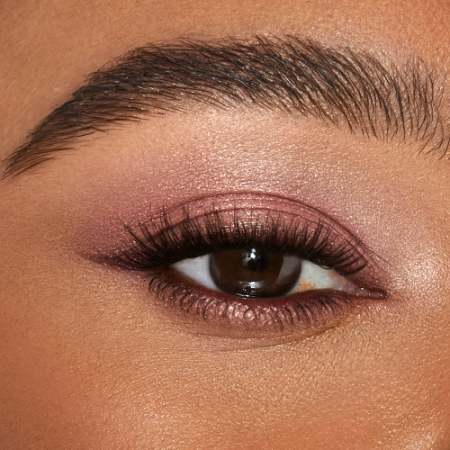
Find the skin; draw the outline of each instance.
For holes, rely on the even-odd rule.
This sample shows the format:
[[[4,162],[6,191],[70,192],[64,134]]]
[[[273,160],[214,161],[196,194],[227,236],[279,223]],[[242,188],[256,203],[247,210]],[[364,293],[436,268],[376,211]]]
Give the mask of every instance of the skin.
[[[376,142],[314,121],[272,112],[236,110],[218,112],[205,108],[121,128],[76,144],[76,150],[14,180],[0,182],[0,441],[6,449],[297,449],[444,450],[450,448],[450,274],[450,243],[448,225],[450,206],[450,173],[447,160],[421,154],[419,145]],[[111,224],[118,210],[125,217],[134,217],[149,204],[181,203],[197,196],[234,192],[237,186],[248,191],[291,197],[325,211],[354,233],[380,257],[388,298],[318,332],[248,336],[209,329],[194,321],[185,320],[161,308],[141,277],[100,265],[79,255],[111,243],[119,227]],[[0,9],[1,98],[0,107],[0,156],[4,158],[23,142],[28,132],[78,87],[86,75],[135,46],[187,36],[200,39],[231,36],[296,34],[330,44],[349,45],[400,61],[415,55],[446,75],[450,67],[449,3],[441,1],[233,1],[123,2],[111,1],[2,2]]]

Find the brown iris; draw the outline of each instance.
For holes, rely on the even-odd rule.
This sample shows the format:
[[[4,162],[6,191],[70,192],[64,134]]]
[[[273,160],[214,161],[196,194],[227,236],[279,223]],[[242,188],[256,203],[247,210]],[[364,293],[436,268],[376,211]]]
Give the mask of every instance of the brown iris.
[[[210,258],[210,270],[212,278],[218,287],[225,292],[233,295],[253,297],[277,297],[288,294],[298,282],[301,271],[301,258],[267,251],[255,248],[238,248],[236,249],[225,249],[214,252]]]

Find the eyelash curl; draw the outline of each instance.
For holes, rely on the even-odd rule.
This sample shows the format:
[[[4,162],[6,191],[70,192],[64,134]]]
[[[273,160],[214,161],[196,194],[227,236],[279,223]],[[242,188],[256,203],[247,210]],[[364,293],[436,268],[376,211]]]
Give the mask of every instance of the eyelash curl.
[[[340,275],[360,279],[359,275],[368,265],[363,244],[352,236],[344,236],[339,226],[321,218],[313,220],[282,212],[266,211],[242,211],[238,209],[222,211],[216,209],[191,218],[188,209],[183,209],[183,218],[174,225],[166,212],[148,223],[139,223],[135,229],[128,225],[124,225],[132,243],[115,252],[112,263],[126,270],[144,272],[150,276],[149,289],[168,307],[189,316],[240,328],[258,327],[267,328],[277,327],[283,329],[290,326],[312,327],[335,321],[339,315],[362,303],[345,292],[326,289],[310,291],[273,299],[252,299],[240,297],[202,287],[175,274],[170,265],[186,258],[193,258],[227,248],[254,247],[277,253],[293,255],[324,268],[334,269]],[[371,296],[378,299],[387,297],[382,291],[374,288]],[[367,293],[367,288],[360,288]]]

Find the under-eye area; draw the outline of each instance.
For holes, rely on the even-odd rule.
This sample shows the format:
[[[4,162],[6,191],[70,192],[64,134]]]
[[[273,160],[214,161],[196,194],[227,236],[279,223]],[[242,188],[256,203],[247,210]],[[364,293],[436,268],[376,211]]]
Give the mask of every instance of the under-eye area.
[[[379,269],[374,262],[374,255],[362,242],[324,213],[291,200],[259,196],[257,201],[250,196],[237,197],[231,202],[221,198],[205,199],[163,211],[136,225],[124,224],[130,241],[123,243],[111,253],[95,258],[100,262],[128,271],[136,271],[144,274],[149,286],[150,293],[171,311],[212,323],[231,327],[283,329],[287,327],[313,327],[333,322],[354,309],[385,301],[387,294],[384,286],[379,279]]]

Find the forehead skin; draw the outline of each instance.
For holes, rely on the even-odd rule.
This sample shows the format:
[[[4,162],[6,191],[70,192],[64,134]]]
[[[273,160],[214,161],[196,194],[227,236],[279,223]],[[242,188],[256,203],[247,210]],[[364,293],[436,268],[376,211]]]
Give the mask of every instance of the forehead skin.
[[[153,337],[144,320],[137,320],[122,303],[116,308],[122,323],[107,315],[118,281],[111,275],[101,275],[109,280],[99,287],[75,265],[40,264],[40,241],[50,245],[71,228],[69,221],[51,237],[26,232],[34,227],[21,222],[39,215],[37,230],[56,219],[35,209],[34,198],[51,202],[52,195],[63,197],[80,181],[72,177],[66,187],[63,170],[71,166],[52,163],[39,185],[39,173],[16,181],[0,183],[0,440],[9,450],[36,449],[162,449],[385,450],[444,450],[450,448],[450,355],[448,323],[450,318],[448,269],[450,262],[448,243],[448,162],[423,160],[425,176],[398,171],[396,181],[400,187],[404,176],[411,202],[431,214],[429,242],[442,250],[423,263],[423,276],[415,270],[408,281],[421,296],[416,312],[386,331],[375,322],[365,324],[366,336],[357,326],[332,335],[339,353],[330,363],[330,337],[255,350],[249,347],[230,353],[217,344],[206,345],[195,335],[190,343],[170,341],[170,330]],[[332,45],[352,46],[376,54],[379,59],[417,57],[446,74],[450,66],[450,3],[436,0],[370,1],[242,0],[120,1],[5,1],[0,3],[0,158],[4,158],[23,142],[29,132],[84,81],[84,77],[130,49],[152,42],[165,42],[183,38],[203,39],[260,35],[299,35]],[[108,166],[109,156],[95,160],[95,155],[86,162],[95,168]],[[426,274],[426,266],[439,267],[444,275]],[[443,310],[441,317],[425,306],[427,301]],[[134,342],[127,338],[138,329],[146,330]],[[129,287],[123,297],[132,298],[134,291]],[[69,319],[59,310],[76,312]],[[176,135],[177,122],[167,128]],[[303,360],[314,366],[313,372],[303,365]],[[42,188],[42,194],[35,194],[35,186]],[[29,285],[27,271],[34,271]],[[28,201],[27,185],[33,193]],[[63,253],[59,247],[51,255]]]

